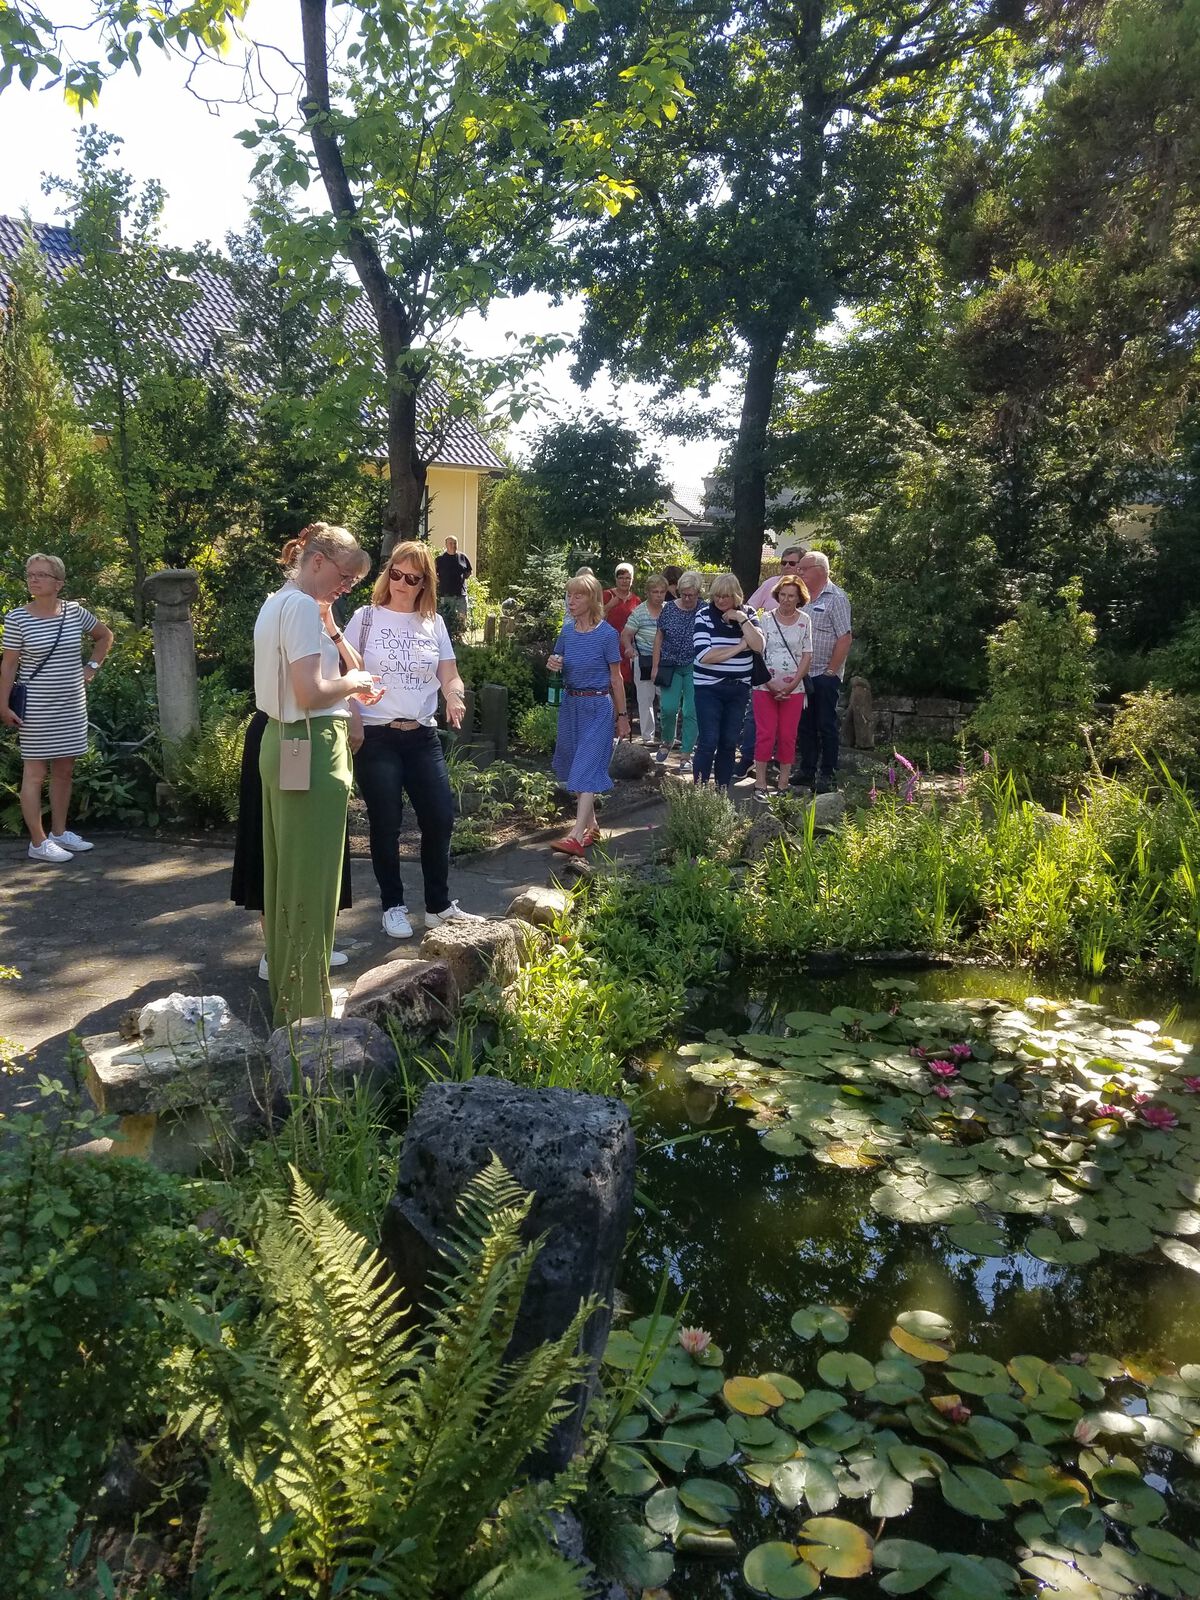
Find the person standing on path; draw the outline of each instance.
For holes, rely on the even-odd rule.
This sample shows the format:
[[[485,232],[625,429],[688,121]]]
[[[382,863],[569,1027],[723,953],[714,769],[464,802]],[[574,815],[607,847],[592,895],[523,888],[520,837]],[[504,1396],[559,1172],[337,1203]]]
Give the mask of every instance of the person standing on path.
[[[665,577],[654,573],[646,581],[647,598],[634,608],[621,631],[621,642],[624,655],[634,674],[633,681],[637,698],[640,736],[643,744],[652,744],[655,734],[655,686],[652,667],[659,618],[666,600],[667,586]]]
[[[681,721],[681,753],[679,768],[690,772],[697,731],[693,681],[694,669],[693,635],[701,589],[700,574],[688,570],[679,576],[677,598],[665,604],[660,614],[652,659],[652,678],[659,691],[659,746],[655,761],[664,765],[668,760],[676,735],[677,722]]]
[[[562,786],[578,795],[576,823],[568,835],[551,846],[553,850],[580,858],[600,834],[596,823],[595,794],[609,792],[613,786],[609,771],[615,730],[619,738],[630,734],[618,632],[602,618],[602,591],[594,577],[574,578],[567,585],[568,614],[546,664],[549,671],[563,674],[563,697],[559,712],[557,740],[551,767]]]
[[[799,729],[799,767],[794,783],[824,793],[835,787],[839,760],[839,738],[837,707],[846,661],[853,642],[851,608],[845,592],[831,580],[829,558],[819,550],[808,550],[796,570],[811,596],[803,611],[811,619],[813,634],[813,658],[806,686],[806,702]]]
[[[263,804],[264,922],[268,976],[276,1027],[333,1012],[328,976],[340,892],[347,808],[351,784],[348,695],[373,694],[371,674],[356,668],[343,674],[337,644],[322,625],[321,606],[354,587],[369,568],[369,558],[346,529],[317,521],[284,546],[281,560],[290,574],[284,586],[264,602],[254,627],[255,700],[269,720],[261,740],[260,765]]]
[[[345,629],[367,668],[383,687],[382,696],[351,714],[363,737],[355,759],[355,776],[368,813],[372,864],[381,897],[384,932],[396,939],[412,938],[413,931],[400,869],[399,842],[406,793],[419,824],[426,929],[454,920],[479,920],[450,898],[449,877],[454,804],[436,716],[439,688],[445,697],[447,721],[453,729],[462,726],[466,695],[445,621],[437,611],[435,571],[426,543],[408,540],[395,546],[373,589],[371,605],[357,609]]]
[[[60,558],[40,552],[29,556],[24,569],[30,600],[5,617],[0,664],[0,724],[18,730],[23,767],[19,796],[22,815],[30,836],[28,858],[41,864],[61,864],[94,846],[67,826],[75,760],[89,749],[86,689],[94,680],[112,644],[114,633],[83,605],[61,598],[67,570]],[[44,828],[42,792],[49,776],[50,833]],[[82,663],[81,648],[85,634],[94,644],[88,662]],[[14,709],[11,703],[15,685],[19,705],[24,709]]]
[[[719,789],[731,793],[738,740],[749,702],[753,657],[764,652],[764,635],[744,608],[741,586],[733,573],[723,573],[712,579],[709,603],[700,610],[694,629],[695,690],[698,731],[693,766],[693,781],[700,786],[706,784],[711,772]]]
[[[779,557],[780,572],[764,580],[750,596],[747,605],[756,612],[773,610],[776,603],[774,595],[777,584],[782,577],[796,577],[800,563],[805,553],[803,546],[789,545],[783,549]]]
[[[446,600],[465,617],[469,617],[469,601],[467,591],[467,581],[474,570],[468,556],[459,553],[457,539],[449,535],[445,540],[443,553],[436,558],[436,590],[438,600]]]
[[[631,615],[640,603],[640,599],[633,590],[634,568],[629,562],[617,563],[615,570],[615,588],[603,590],[602,599],[602,618],[621,635]],[[633,683],[633,674],[629,663],[622,658],[621,671],[627,686]]]
[[[756,776],[755,801],[768,803],[767,768],[773,753],[778,759],[777,792],[786,793],[795,756],[799,723],[804,704],[804,683],[812,658],[812,632],[810,619],[799,609],[808,599],[807,590],[798,578],[784,577],[776,581],[772,596],[774,608],[759,618],[765,641],[764,660],[771,679],[752,689],[751,700],[756,727],[755,762]]]

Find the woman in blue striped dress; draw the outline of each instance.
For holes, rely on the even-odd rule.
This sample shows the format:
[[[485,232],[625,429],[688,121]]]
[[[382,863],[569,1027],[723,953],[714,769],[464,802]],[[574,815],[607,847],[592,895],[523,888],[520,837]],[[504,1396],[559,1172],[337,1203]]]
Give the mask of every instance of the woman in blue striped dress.
[[[67,574],[60,558],[38,552],[28,558],[25,571],[30,600],[5,617],[0,664],[0,723],[18,730],[23,766],[19,805],[30,836],[29,859],[44,864],[60,864],[94,847],[67,826],[75,759],[88,750],[87,686],[93,681],[113,641],[113,633],[81,604],[60,598]],[[25,713],[19,716],[9,705],[14,683],[25,687]],[[43,824],[43,787],[49,777],[51,827],[48,835]],[[86,634],[94,644],[86,665],[82,660],[82,639]]]

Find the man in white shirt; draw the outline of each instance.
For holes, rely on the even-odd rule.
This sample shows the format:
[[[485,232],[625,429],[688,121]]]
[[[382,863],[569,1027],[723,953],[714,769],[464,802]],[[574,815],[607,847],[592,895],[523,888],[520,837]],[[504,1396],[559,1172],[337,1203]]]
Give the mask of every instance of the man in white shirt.
[[[813,657],[806,685],[807,696],[799,732],[797,772],[793,784],[823,793],[835,787],[839,756],[837,706],[847,657],[853,641],[850,603],[844,591],[831,580],[829,558],[822,552],[810,549],[799,559],[798,574],[810,593],[810,600],[802,609],[811,619],[813,631]]]

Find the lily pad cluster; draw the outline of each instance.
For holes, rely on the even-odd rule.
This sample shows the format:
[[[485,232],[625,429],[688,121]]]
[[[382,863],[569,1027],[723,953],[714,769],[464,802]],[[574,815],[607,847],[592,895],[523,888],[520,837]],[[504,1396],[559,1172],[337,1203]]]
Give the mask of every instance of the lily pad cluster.
[[[1082,1265],[1105,1251],[1135,1257],[1155,1249],[1179,1265],[1200,1272],[1200,1080],[1188,1044],[1165,1033],[1156,1022],[1115,1020],[1091,1003],[1029,999],[1022,1007],[977,998],[941,1002],[900,998],[904,983],[879,980],[894,1002],[878,1012],[842,1006],[827,1013],[792,1011],[784,1035],[714,1031],[681,1049],[691,1076],[728,1094],[763,1132],[763,1144],[780,1156],[810,1157],[845,1170],[877,1173],[871,1204],[881,1216],[908,1223],[945,1225],[952,1245],[973,1257],[1004,1256],[1018,1248],[1009,1219],[1037,1219],[1022,1246],[1041,1261]]]
[[[780,1600],[836,1595],[864,1577],[887,1594],[927,1593],[935,1600],[1004,1600],[1040,1589],[1053,1600],[1122,1600],[1148,1592],[1177,1600],[1200,1596],[1200,1553],[1194,1544],[1200,1479],[1200,1365],[1158,1372],[1099,1353],[1053,1362],[1023,1354],[1006,1361],[956,1347],[951,1325],[935,1311],[900,1312],[881,1347],[871,1354],[850,1349],[854,1313],[849,1307],[803,1306],[792,1317],[805,1381],[782,1372],[727,1375],[716,1345],[692,1355],[677,1345],[669,1319],[648,1317],[611,1336],[604,1360],[618,1372],[633,1372],[651,1347],[663,1352],[608,1449],[602,1471],[615,1494],[640,1500],[643,1518],[623,1577],[650,1589],[669,1583],[677,1560],[704,1558],[737,1565],[748,1591]],[[916,1510],[940,1530],[937,1545],[906,1537],[903,1520]],[[980,1523],[996,1525],[988,1545],[1005,1555],[978,1555]]]

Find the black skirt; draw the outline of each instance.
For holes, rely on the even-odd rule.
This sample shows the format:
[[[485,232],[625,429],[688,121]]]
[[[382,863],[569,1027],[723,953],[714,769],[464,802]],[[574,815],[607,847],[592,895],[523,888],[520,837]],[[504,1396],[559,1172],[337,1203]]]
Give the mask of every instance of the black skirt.
[[[248,910],[261,912],[264,908],[263,810],[259,760],[262,737],[269,718],[257,709],[246,728],[241,768],[239,802],[233,864],[229,897],[232,902]],[[350,909],[352,903],[349,827],[347,823],[339,904],[338,910]]]

